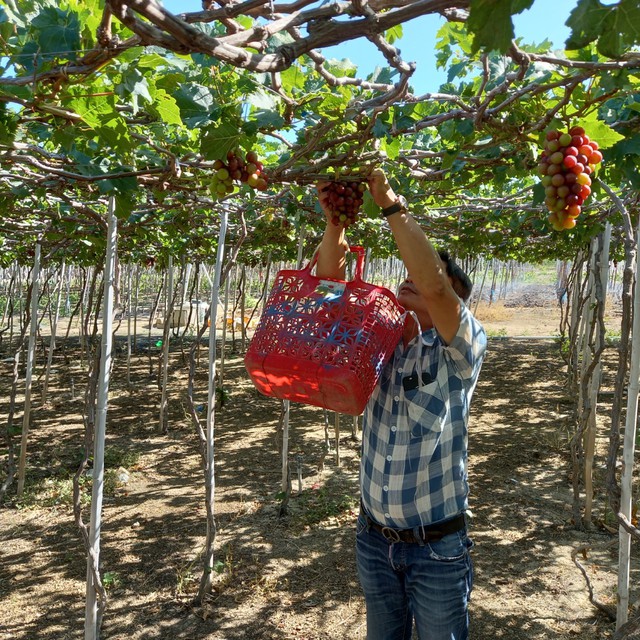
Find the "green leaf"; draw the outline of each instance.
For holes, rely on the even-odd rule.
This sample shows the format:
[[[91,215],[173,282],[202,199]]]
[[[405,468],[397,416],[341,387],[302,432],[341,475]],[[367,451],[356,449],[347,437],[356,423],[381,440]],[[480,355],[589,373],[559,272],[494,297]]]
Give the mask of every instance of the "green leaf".
[[[337,76],[356,77],[358,67],[348,59],[343,59],[339,60],[334,58],[326,61],[324,65],[329,73]]]
[[[640,112],[640,102],[633,102],[633,103],[626,105],[628,109],[632,110],[633,111]]]
[[[463,25],[453,22],[445,22],[441,28],[437,31],[436,49],[442,53],[438,55],[438,66],[443,69],[446,65],[446,61],[451,57],[452,49],[452,45],[457,46],[465,54],[471,54],[473,44],[471,35]]]
[[[195,83],[188,83],[183,85],[176,91],[174,95],[176,102],[180,109],[182,119],[185,124],[192,128],[197,128],[208,124],[212,119],[212,114],[217,106],[216,102],[209,88]]]
[[[91,39],[86,46],[93,46],[93,39],[101,21],[103,7],[100,0],[67,0],[66,4],[77,13],[83,34],[86,43],[89,38]],[[118,32],[117,26],[113,24],[114,34]]]
[[[462,77],[466,76],[469,70],[469,64],[467,60],[464,60],[459,63],[450,65],[450,66],[447,72],[447,82],[451,82],[458,77]]]
[[[333,95],[326,95],[321,103],[317,107],[318,114],[323,118],[330,119],[335,119],[337,115],[343,112],[343,107],[346,106],[346,102],[339,94]]]
[[[4,41],[10,40],[8,39],[12,37],[15,28],[13,24],[16,24],[15,20],[11,20],[10,17],[13,14],[7,13],[5,7],[0,6],[0,35]],[[22,23],[18,26],[24,26]]]
[[[613,58],[619,58],[629,49],[631,45],[640,41],[640,8],[636,1],[622,0],[617,7],[612,7],[602,24],[602,33],[598,40],[598,50],[601,54]]]
[[[238,147],[241,136],[237,123],[229,122],[223,122],[221,123],[209,125],[204,131],[201,137],[201,143],[200,150],[203,156],[209,160],[222,159],[226,158],[227,152]]]
[[[580,125],[584,127],[589,138],[596,141],[601,149],[608,149],[618,142],[624,139],[624,136],[620,134],[605,123],[598,119],[596,113],[592,112],[589,116],[580,120]]]
[[[7,109],[6,103],[0,103],[0,143],[7,145],[10,145],[14,140],[18,125],[18,114]]]
[[[148,107],[150,112],[155,115],[166,124],[182,125],[183,123],[180,110],[174,98],[162,89],[157,89],[154,94],[152,104]]]
[[[372,135],[376,138],[384,138],[390,130],[388,123],[384,122],[382,118],[377,118],[375,123],[372,129]]]
[[[533,0],[471,0],[469,15],[466,24],[468,30],[473,33],[473,53],[481,49],[505,52],[509,49],[515,36],[511,16],[528,8],[533,4]]]
[[[36,30],[34,35],[40,54],[55,53],[56,58],[74,59],[76,52],[80,47],[80,25],[76,14],[53,7],[46,7],[31,22],[32,27]]]
[[[402,142],[401,138],[395,137],[397,138],[388,138],[384,140],[381,145],[381,149],[385,151],[389,159],[393,160],[397,159],[399,155],[402,148]]]
[[[640,41],[640,6],[636,0],[621,0],[617,10],[620,15],[619,24],[623,34],[625,34],[629,41],[629,44],[638,44]]]
[[[96,133],[98,134],[102,142],[109,146],[123,158],[130,153],[133,147],[129,129],[123,118],[116,116],[107,118],[100,126],[95,128]]]
[[[374,201],[368,189],[363,195],[363,201],[362,210],[366,217],[371,218],[377,218],[380,212],[380,208]]]
[[[10,28],[9,34],[14,33],[14,25],[22,29],[26,27],[28,20],[23,19],[29,16],[25,16],[20,12],[14,12],[5,2],[5,6],[0,6],[0,24],[4,25],[7,24]],[[6,33],[4,26],[2,29],[3,35]],[[9,35],[5,38],[8,39]]]
[[[132,65],[122,65],[120,82],[116,85],[115,90],[116,94],[124,101],[128,101],[133,107],[133,113],[136,114],[139,109],[139,98],[142,98],[144,102],[148,103],[152,102],[152,98],[149,92],[149,85],[148,80],[139,69]]]
[[[372,73],[367,76],[367,80],[371,82],[378,83],[389,84],[393,83],[394,79],[398,74],[396,70],[389,67],[381,67],[377,66]]]
[[[634,155],[640,156],[640,134],[632,136],[618,142],[612,150],[612,155],[617,159],[622,160],[625,156]]]
[[[260,129],[276,130],[284,127],[285,121],[277,110],[261,110],[252,114],[252,117],[255,122],[256,127]]]
[[[251,108],[258,112],[276,112],[282,101],[276,93],[268,92],[261,87],[259,87],[248,96],[247,101]]]
[[[94,96],[80,95],[82,96],[72,98],[68,103],[69,109],[79,115],[85,123],[94,128],[102,124],[104,117],[116,113],[114,96]]]
[[[298,91],[302,91],[305,85],[306,77],[306,73],[301,69],[299,64],[293,64],[291,67],[281,72],[280,77],[283,90],[288,94],[294,94]]]
[[[602,26],[612,8],[603,6],[599,0],[580,0],[577,6],[571,13],[566,23],[571,29],[571,34],[566,42],[566,49],[580,49],[597,40],[600,34]]]
[[[453,165],[458,155],[458,151],[446,151],[443,157],[442,164],[442,169],[450,169]]]
[[[157,53],[146,53],[140,56],[136,59],[135,64],[138,69],[148,69],[153,72],[157,72],[161,69],[165,69],[169,64],[167,58]]]
[[[402,24],[399,24],[385,31],[385,38],[390,44],[394,44],[397,40],[401,39],[403,35],[403,31]]]
[[[134,180],[135,185],[132,190],[130,187],[127,191],[120,191],[121,188],[126,186],[122,184],[117,184],[118,190],[116,194],[116,216],[121,220],[126,220],[129,216],[134,208],[135,202],[134,194],[138,187],[137,182]],[[122,183],[129,179],[114,181],[116,183]]]
[[[539,205],[543,203],[545,199],[545,189],[541,182],[537,182],[532,189],[533,195],[532,203],[535,205]]]

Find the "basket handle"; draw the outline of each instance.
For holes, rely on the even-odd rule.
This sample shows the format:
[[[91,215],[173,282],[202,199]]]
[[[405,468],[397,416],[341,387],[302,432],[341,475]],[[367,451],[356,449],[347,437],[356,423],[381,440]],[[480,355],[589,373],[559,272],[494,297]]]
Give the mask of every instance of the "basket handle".
[[[353,280],[361,281],[363,271],[365,256],[365,249],[361,246],[350,246],[349,251],[357,254],[354,276]],[[317,261],[319,252],[317,249],[305,269],[309,272],[313,269]]]
[[[365,249],[361,246],[350,246],[350,251],[357,254],[357,259],[356,263],[354,276],[354,280],[362,280],[362,276],[365,257]]]

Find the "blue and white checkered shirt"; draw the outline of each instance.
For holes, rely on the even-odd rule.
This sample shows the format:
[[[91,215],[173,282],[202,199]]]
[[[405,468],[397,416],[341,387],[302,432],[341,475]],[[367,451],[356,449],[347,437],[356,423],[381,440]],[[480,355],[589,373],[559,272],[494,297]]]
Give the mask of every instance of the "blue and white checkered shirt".
[[[380,524],[399,529],[410,529],[452,518],[464,511],[468,505],[467,456],[467,427],[470,401],[477,381],[487,344],[485,331],[467,308],[462,304],[459,331],[449,345],[445,344],[434,329],[427,329],[413,339],[405,349],[401,341],[383,372],[364,411],[362,455],[360,478],[362,503],[369,515]]]

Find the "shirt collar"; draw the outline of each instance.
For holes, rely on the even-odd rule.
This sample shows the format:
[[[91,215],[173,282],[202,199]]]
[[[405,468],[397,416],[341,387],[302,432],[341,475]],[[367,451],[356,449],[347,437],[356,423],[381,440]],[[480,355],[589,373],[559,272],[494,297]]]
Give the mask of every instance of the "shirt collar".
[[[430,347],[434,345],[438,338],[437,331],[433,328],[426,329],[419,335],[414,336],[408,344],[406,348],[411,349],[416,346],[420,343],[426,346]]]

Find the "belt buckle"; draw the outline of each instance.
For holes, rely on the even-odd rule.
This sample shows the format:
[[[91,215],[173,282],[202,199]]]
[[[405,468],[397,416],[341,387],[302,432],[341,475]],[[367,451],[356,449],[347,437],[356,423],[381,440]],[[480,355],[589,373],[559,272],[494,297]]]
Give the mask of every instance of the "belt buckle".
[[[392,543],[396,543],[401,541],[401,538],[399,532],[392,528],[384,526],[381,530],[382,535],[384,536],[386,540]]]

